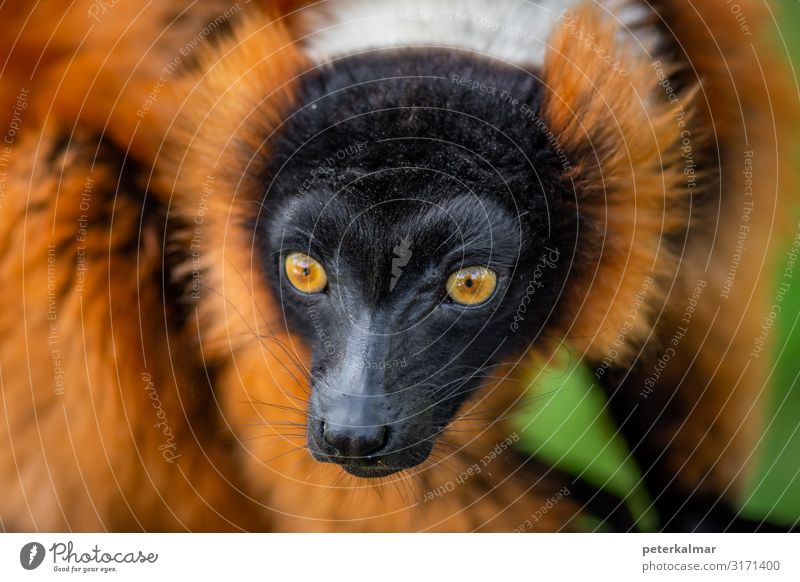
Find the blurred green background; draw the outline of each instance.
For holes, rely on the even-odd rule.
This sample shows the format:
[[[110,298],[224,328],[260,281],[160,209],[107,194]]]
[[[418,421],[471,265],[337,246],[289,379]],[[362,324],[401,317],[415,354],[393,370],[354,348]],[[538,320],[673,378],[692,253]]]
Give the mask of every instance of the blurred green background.
[[[546,371],[533,381],[530,406],[524,408],[529,412],[515,419],[523,448],[544,460],[626,499],[629,507],[641,518],[640,525],[643,529],[655,528],[654,514],[649,511],[649,498],[638,485],[640,476],[638,469],[629,457],[627,446],[617,437],[614,423],[602,411],[606,400],[598,388],[593,388],[594,376],[583,366],[568,364],[560,371]],[[767,423],[755,464],[755,471],[741,505],[742,515],[752,519],[767,519],[776,523],[800,525],[800,284],[795,283],[785,300],[782,313],[773,330],[772,360],[774,367],[767,403]],[[800,0],[782,0],[770,3],[780,26],[775,36],[775,47],[800,72]],[[783,241],[785,250],[776,254],[774,268],[776,284],[783,271],[791,240]],[[800,135],[795,149],[800,160]],[[800,205],[796,213],[800,220]]]

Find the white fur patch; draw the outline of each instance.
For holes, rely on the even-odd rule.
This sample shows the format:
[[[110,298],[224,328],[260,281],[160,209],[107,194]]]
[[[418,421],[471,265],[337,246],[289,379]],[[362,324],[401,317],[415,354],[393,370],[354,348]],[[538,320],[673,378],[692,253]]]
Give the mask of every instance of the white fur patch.
[[[563,17],[565,10],[574,9],[582,0],[331,0],[308,10],[304,16],[314,32],[306,39],[306,50],[315,62],[324,62],[340,57],[380,48],[412,46],[424,46],[466,49],[521,65],[542,65],[548,41],[554,28]],[[621,34],[632,35],[628,28],[639,25],[650,13],[645,5],[621,0],[598,0],[601,5],[619,20]],[[652,49],[656,40],[654,32],[636,37],[634,42],[646,50]]]

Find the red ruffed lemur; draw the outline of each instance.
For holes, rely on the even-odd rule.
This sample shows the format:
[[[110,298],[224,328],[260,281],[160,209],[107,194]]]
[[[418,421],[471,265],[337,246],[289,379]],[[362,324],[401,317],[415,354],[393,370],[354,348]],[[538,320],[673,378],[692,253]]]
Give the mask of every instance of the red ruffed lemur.
[[[734,508],[759,436],[759,398],[769,380],[765,359],[752,356],[770,298],[770,254],[792,198],[783,181],[793,113],[782,67],[769,48],[769,11],[757,1],[739,1],[739,13],[714,0],[489,1],[333,0],[318,2],[225,1],[6,2],[2,7],[2,175],[0,179],[0,411],[0,522],[4,530],[512,531],[575,531],[598,526],[635,529],[623,501],[509,447],[509,418],[518,413],[533,372],[565,349],[589,366],[640,469],[664,530],[710,531],[761,527],[739,518]]]

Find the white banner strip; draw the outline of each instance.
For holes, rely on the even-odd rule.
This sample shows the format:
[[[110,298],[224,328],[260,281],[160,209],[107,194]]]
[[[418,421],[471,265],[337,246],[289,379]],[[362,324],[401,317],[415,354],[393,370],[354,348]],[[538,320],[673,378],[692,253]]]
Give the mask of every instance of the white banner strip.
[[[465,535],[438,534],[328,535],[318,534],[0,534],[0,581],[48,580],[101,580],[116,581],[167,580],[194,574],[201,580],[319,580],[323,582],[421,582],[429,580],[469,581],[516,580],[725,580],[800,580],[800,537],[793,534],[530,534]]]

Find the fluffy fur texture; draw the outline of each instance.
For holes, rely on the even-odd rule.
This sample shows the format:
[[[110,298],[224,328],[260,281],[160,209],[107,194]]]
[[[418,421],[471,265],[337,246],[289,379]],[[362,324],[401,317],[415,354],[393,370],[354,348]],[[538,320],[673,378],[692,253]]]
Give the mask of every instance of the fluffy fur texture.
[[[513,530],[538,511],[565,485],[561,475],[508,454],[440,499],[420,501],[483,458],[510,434],[503,421],[525,393],[518,380],[533,368],[535,353],[485,387],[445,438],[454,449],[410,479],[394,476],[379,484],[344,480],[338,468],[316,464],[289,427],[303,424],[308,350],[301,340],[277,326],[281,312],[264,279],[251,226],[259,207],[270,140],[295,105],[297,80],[322,58],[374,46],[373,35],[345,46],[334,31],[309,37],[327,12],[344,22],[359,15],[334,2],[304,10],[302,3],[196,4],[177,0],[141,8],[122,3],[92,17],[93,3],[6,3],[1,11],[8,26],[0,100],[11,115],[21,89],[28,90],[20,125],[7,151],[0,211],[0,279],[6,303],[0,315],[0,488],[0,520],[6,530]],[[536,72],[548,91],[539,114],[570,163],[563,176],[583,221],[574,272],[559,309],[568,314],[562,334],[610,390],[612,408],[653,483],[676,482],[662,497],[668,515],[678,514],[680,495],[733,496],[741,483],[758,426],[757,400],[766,383],[762,362],[747,357],[765,312],[766,264],[775,217],[783,215],[777,147],[790,118],[777,64],[742,40],[734,19],[711,0],[662,0],[647,19],[646,39],[661,38],[658,48],[620,31],[620,24],[598,7],[573,8],[573,17],[536,29],[538,42],[523,56],[518,43],[474,46],[462,32],[439,37],[434,20],[422,27],[410,20],[411,41],[456,44],[542,68]],[[740,171],[745,150],[751,151],[759,184],[748,242],[733,288],[720,299],[739,226],[744,185]],[[643,400],[638,392],[681,321],[698,280],[707,284],[690,325],[653,395]],[[567,497],[532,526],[541,531],[580,529],[581,501]],[[688,131],[697,172],[695,185],[688,183],[683,131]],[[625,67],[618,75],[598,59],[598,48]],[[654,60],[660,61],[678,104],[669,100]],[[764,21],[755,3],[747,3],[751,22]],[[407,42],[408,35],[394,28],[388,43]]]
[[[564,17],[564,13],[580,4],[577,0],[546,0],[535,2],[512,0],[489,2],[481,0],[451,0],[441,1],[421,0],[399,3],[388,0],[346,0],[335,5],[323,5],[304,16],[305,25],[316,32],[308,39],[306,49],[313,60],[321,61],[383,47],[418,46],[440,46],[465,49],[520,65],[542,65],[552,31]],[[608,1],[600,4],[617,23],[616,29],[621,37],[629,36],[649,16],[649,11],[637,4]],[[653,44],[655,35],[641,36],[644,43]]]

